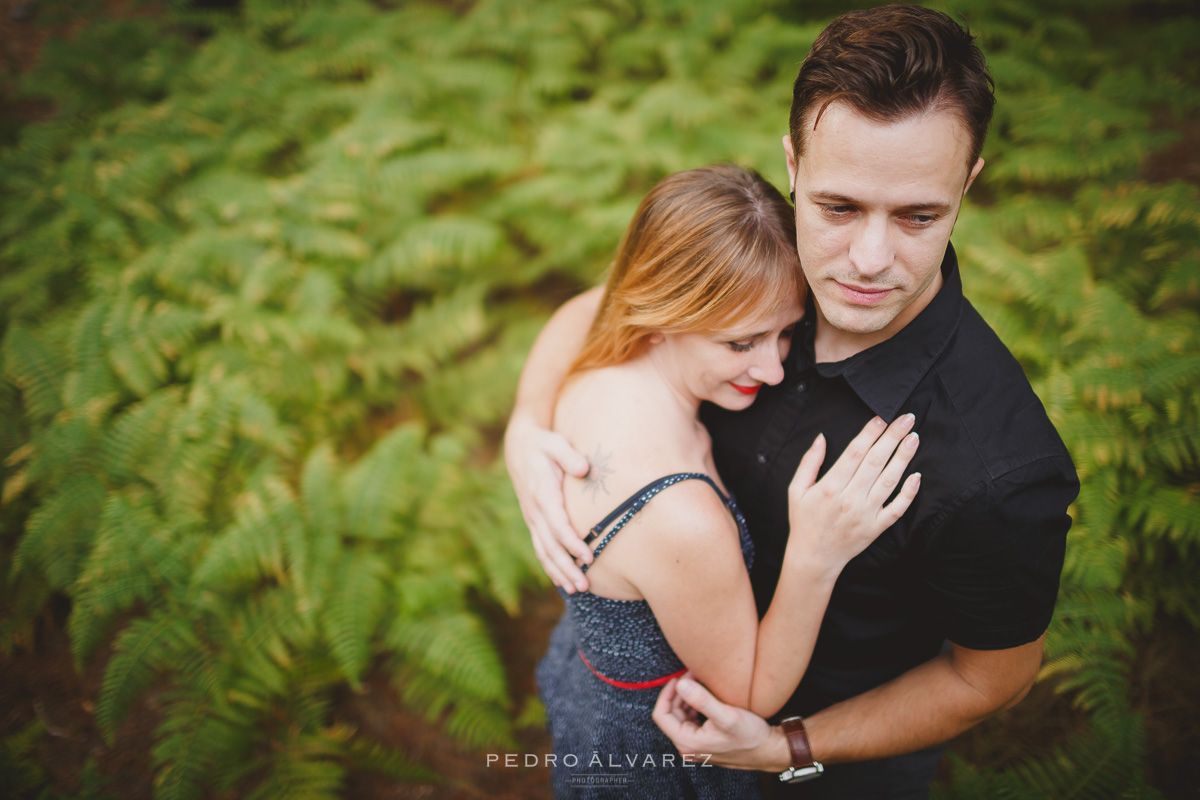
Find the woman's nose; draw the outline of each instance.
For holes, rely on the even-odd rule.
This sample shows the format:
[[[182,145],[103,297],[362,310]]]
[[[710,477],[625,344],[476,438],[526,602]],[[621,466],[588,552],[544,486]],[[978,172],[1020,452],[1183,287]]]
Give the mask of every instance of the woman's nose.
[[[784,372],[782,362],[784,355],[779,348],[779,339],[771,346],[765,346],[758,348],[758,357],[749,371],[750,377],[756,380],[769,385],[776,385],[782,380]]]

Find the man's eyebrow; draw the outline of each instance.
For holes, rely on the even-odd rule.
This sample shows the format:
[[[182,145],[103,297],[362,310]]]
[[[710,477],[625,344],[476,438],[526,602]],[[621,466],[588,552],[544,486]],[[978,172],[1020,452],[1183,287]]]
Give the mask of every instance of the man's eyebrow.
[[[900,207],[894,210],[900,213],[929,212],[935,212],[943,214],[949,213],[952,207],[950,203],[935,201],[915,203]],[[815,201],[856,206],[862,203],[853,198],[833,192],[819,191],[808,192],[808,198]]]
[[[951,204],[933,201],[922,203],[912,204],[896,209],[897,212],[903,213],[926,212],[935,212],[945,214],[951,210]]]
[[[810,199],[850,205],[857,205],[860,203],[853,198],[832,192],[822,191],[814,191],[806,193]]]

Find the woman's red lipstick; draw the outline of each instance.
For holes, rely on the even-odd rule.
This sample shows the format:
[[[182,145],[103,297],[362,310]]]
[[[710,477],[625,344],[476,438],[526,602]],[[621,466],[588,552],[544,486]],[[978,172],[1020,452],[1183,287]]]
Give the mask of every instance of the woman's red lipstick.
[[[763,384],[758,384],[752,387],[746,387],[730,382],[731,386],[741,393],[749,395],[757,393],[761,388]]]

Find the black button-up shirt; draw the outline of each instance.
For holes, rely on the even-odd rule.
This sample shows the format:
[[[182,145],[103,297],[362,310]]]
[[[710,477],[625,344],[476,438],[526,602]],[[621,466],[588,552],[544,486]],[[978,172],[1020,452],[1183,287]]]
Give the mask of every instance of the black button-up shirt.
[[[820,432],[827,437],[826,469],[874,414],[888,421],[912,411],[922,443],[909,470],[922,472],[921,488],[908,513],[847,566],[835,586],[808,672],[781,715],[807,714],[888,681],[937,654],[946,640],[971,649],[1003,649],[1034,641],[1047,629],[1053,611],[1070,520],[1066,510],[1080,489],[1076,472],[1065,447],[1013,356],[963,295],[955,252],[949,246],[942,266],[943,286],[926,308],[894,337],[838,363],[815,363],[812,298],[778,386],[764,387],[750,409],[734,413],[706,404],[701,416],[711,434],[718,471],[746,516],[756,549],[752,580],[760,613],[768,607],[779,575],[789,527],[786,491],[801,457]]]

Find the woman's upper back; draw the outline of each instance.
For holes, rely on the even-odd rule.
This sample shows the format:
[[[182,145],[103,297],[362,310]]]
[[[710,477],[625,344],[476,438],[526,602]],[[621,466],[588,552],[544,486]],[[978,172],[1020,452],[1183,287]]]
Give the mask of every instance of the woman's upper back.
[[[563,389],[555,407],[555,429],[589,459],[591,469],[585,479],[566,478],[564,486],[567,514],[575,530],[588,531],[620,504],[651,481],[676,473],[702,473],[714,479],[718,492],[701,480],[686,481],[660,494],[628,522],[629,532],[615,538],[588,577],[593,593],[619,599],[640,599],[636,575],[646,573],[645,557],[691,543],[701,547],[705,539],[716,535],[736,544],[738,528],[723,500],[724,491],[712,465],[708,434],[696,419],[686,416],[645,366],[636,361],[577,374]]]

